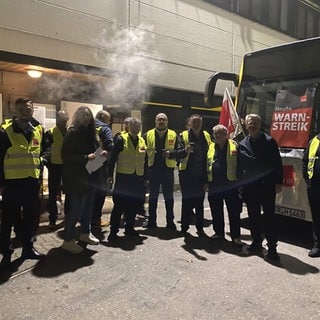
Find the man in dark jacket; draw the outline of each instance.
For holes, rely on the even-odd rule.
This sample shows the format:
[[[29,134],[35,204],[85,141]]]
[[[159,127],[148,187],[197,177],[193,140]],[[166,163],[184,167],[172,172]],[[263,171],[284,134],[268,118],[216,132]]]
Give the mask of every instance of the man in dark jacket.
[[[261,129],[261,119],[259,115],[255,114],[248,114],[245,119],[245,123],[249,134],[239,143],[238,175],[243,184],[243,198],[247,205],[251,231],[253,242],[248,248],[249,252],[261,251],[262,247],[261,214],[261,207],[263,208],[264,216],[264,226],[268,249],[267,259],[274,260],[280,260],[276,250],[277,244],[277,233],[274,221],[275,211],[275,201],[276,193],[281,192],[282,188],[283,173],[282,162],[276,141],[270,136],[260,131]]]

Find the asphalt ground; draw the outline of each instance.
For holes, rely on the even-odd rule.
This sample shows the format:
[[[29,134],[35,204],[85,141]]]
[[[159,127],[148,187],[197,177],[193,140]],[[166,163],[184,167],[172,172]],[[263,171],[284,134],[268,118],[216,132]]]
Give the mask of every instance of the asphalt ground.
[[[187,237],[183,237],[179,232],[165,229],[164,200],[160,197],[158,215],[158,229],[142,229],[143,217],[138,216],[136,224],[141,237],[129,237],[124,235],[121,228],[119,241],[111,243],[106,240],[109,228],[105,228],[98,235],[102,242],[97,246],[87,246],[87,250],[78,255],[71,255],[61,249],[63,224],[62,219],[54,233],[47,228],[47,221],[41,222],[35,247],[40,251],[47,253],[47,259],[42,262],[29,260],[17,265],[17,269],[9,276],[1,275],[1,304],[0,319],[121,319],[202,319],[320,319],[320,302],[319,279],[320,259],[309,258],[307,254],[311,244],[311,224],[279,218],[277,224],[281,231],[278,249],[280,257],[280,262],[269,262],[264,259],[265,250],[258,255],[250,255],[247,250],[247,245],[251,242],[245,207],[242,216],[241,238],[244,244],[240,247],[234,246],[227,232],[225,240],[215,241],[208,238],[199,238],[193,224]],[[213,234],[211,223],[210,210],[205,202],[205,230],[209,237]],[[181,198],[180,192],[175,192],[176,222],[180,218]],[[109,219],[112,200],[107,197],[103,219]],[[19,260],[20,248],[16,248],[13,258]],[[230,231],[227,223],[226,232]]]

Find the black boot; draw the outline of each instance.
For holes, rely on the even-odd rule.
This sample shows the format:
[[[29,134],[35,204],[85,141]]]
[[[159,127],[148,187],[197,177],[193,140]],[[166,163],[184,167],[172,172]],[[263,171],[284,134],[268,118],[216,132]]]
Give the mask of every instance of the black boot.
[[[13,249],[10,248],[5,250],[4,249],[2,250],[3,254],[3,257],[0,263],[0,269],[5,270],[7,270],[11,268],[12,266],[11,260],[11,256],[13,252]]]
[[[320,251],[319,244],[317,243],[315,243],[312,249],[309,251],[308,256],[313,258],[316,257],[320,257]]]
[[[280,259],[280,257],[277,252],[276,247],[269,247],[268,252],[266,256],[266,259],[272,261],[279,261]]]
[[[39,252],[33,247],[29,248],[23,248],[21,258],[26,259],[41,260],[45,258],[45,254]]]

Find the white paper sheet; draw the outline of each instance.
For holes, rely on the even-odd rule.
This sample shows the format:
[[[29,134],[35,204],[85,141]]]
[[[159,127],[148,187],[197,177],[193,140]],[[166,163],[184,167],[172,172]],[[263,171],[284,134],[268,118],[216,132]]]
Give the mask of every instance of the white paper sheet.
[[[106,160],[106,157],[102,156],[101,155],[102,151],[103,151],[101,147],[100,147],[95,150],[96,158],[92,160],[88,160],[87,165],[86,163],[86,168],[89,174],[93,173],[94,172],[100,168]]]

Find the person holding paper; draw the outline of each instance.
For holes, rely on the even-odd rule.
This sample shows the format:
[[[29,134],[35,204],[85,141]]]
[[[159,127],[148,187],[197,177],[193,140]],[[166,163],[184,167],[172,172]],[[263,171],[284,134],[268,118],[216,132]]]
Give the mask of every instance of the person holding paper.
[[[93,209],[94,194],[95,190],[93,187],[94,183],[94,179],[93,175],[89,173],[86,167],[87,163],[101,156],[101,154],[96,154],[99,144],[96,138],[95,122],[91,110],[85,106],[80,106],[73,115],[72,125],[68,129],[62,147],[62,159],[64,164],[63,169],[63,189],[69,200],[69,204],[70,208],[65,220],[64,239],[62,246],[63,249],[72,253],[80,253],[84,249],[78,244],[74,238],[75,234],[75,225],[79,220],[81,223],[81,232],[79,240],[88,244],[95,245],[99,243],[98,239],[91,234],[91,221]]]

